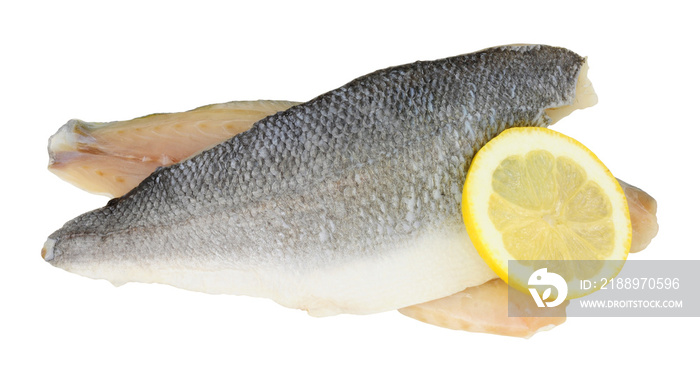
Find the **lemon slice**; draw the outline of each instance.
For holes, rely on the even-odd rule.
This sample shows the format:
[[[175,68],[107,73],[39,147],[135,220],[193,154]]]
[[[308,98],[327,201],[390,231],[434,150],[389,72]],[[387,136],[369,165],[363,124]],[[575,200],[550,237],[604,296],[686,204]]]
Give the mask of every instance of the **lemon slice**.
[[[499,277],[515,288],[527,293],[534,271],[545,267],[566,279],[568,287],[567,299],[580,297],[591,293],[602,286],[619,272],[630,249],[632,229],[625,195],[614,176],[592,152],[579,142],[560,133],[544,128],[517,128],[506,130],[486,144],[475,156],[468,172],[462,199],[463,216],[469,236],[481,256]]]

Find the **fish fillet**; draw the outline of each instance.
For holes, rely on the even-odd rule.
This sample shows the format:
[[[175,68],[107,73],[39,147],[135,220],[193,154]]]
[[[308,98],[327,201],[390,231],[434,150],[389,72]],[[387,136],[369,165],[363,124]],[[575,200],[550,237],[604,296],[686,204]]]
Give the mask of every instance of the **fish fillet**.
[[[656,215],[657,211],[657,204],[656,200],[644,191],[619,179],[617,179],[626,196],[632,227],[632,240],[630,250],[633,253],[640,251],[647,247],[653,238],[657,235],[659,228]]]
[[[527,313],[537,308],[531,296],[514,290],[510,291],[510,299],[508,286],[502,279],[495,279],[478,286],[468,288],[461,292],[439,299],[399,309],[400,313],[423,322],[451,329],[528,338],[538,332],[550,329],[566,321],[564,314],[568,301],[546,311],[547,316],[533,316]],[[514,317],[509,316],[509,306],[514,313]],[[538,315],[545,315],[539,312]]]
[[[241,101],[204,106],[183,113],[154,114],[127,121],[100,122],[89,122],[73,119],[60,128],[49,140],[49,170],[63,179],[89,192],[114,197],[127,193],[158,167],[177,163],[192,155],[200,152],[250,128],[258,120],[300,103],[285,101]]]
[[[389,310],[441,298],[495,278],[469,242],[460,214],[461,189],[471,158],[480,147],[503,130],[515,126],[547,126],[552,122],[545,110],[573,104],[585,59],[568,50],[545,46],[505,46],[445,59],[389,68],[364,76],[317,98],[260,120],[249,130],[180,163],[157,170],[126,195],[69,222],[49,237],[42,252],[45,259],[54,265],[88,277],[106,279],[118,284],[132,281],[164,283],[191,290],[268,297],[285,306],[303,309],[316,316],[344,313],[364,314]]]

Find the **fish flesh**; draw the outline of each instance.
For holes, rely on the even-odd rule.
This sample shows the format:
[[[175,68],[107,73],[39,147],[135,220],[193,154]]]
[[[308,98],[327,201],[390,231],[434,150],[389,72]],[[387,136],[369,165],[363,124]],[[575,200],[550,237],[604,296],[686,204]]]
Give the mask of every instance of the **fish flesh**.
[[[531,313],[537,309],[531,296],[510,288],[502,279],[495,279],[478,286],[468,288],[461,292],[440,299],[402,308],[398,310],[401,314],[429,324],[451,329],[527,338],[539,332],[548,330],[566,321],[565,310],[569,301],[535,314]]]
[[[257,101],[241,101],[208,105],[185,112],[154,114],[126,121],[90,122],[74,119],[67,122],[49,139],[49,170],[61,178],[89,192],[114,197],[121,196],[135,187],[158,167],[172,165],[215,145],[250,128],[255,122],[274,113],[285,110],[299,103],[286,101],[261,100]]]
[[[364,314],[390,310],[441,298],[495,278],[470,244],[460,213],[461,190],[471,158],[485,143],[505,129],[516,126],[549,126],[552,121],[545,110],[573,105],[578,85],[589,81],[582,75],[585,59],[566,49],[538,45],[497,47],[455,57],[388,68],[357,79],[333,91],[256,122],[252,128],[183,162],[157,170],[127,194],[111,201],[106,207],[83,214],[49,236],[41,253],[53,265],[88,277],[106,279],[118,284],[133,281],[163,283],[203,292],[241,294],[270,298],[285,306],[303,309],[316,316],[344,313]],[[582,107],[596,102],[590,98]]]
[[[633,253],[638,252],[646,248],[654,237],[658,234],[659,227],[656,214],[657,212],[657,203],[655,199],[646,192],[619,179],[617,179],[625,195],[628,205],[632,228],[632,238],[630,250]]]

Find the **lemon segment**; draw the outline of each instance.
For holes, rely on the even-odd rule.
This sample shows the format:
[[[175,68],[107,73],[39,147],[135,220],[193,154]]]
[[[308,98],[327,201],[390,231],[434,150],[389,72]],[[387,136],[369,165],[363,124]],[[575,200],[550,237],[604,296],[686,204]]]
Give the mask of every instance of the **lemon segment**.
[[[614,176],[592,152],[579,142],[560,133],[544,128],[519,128],[508,129],[486,144],[475,156],[470,166],[463,192],[462,205],[463,216],[468,233],[480,255],[501,278],[517,289],[527,293],[529,275],[538,268],[547,265],[563,277],[569,286],[568,298],[575,298],[594,292],[595,288],[581,289],[579,280],[594,280],[599,286],[602,278],[609,279],[617,275],[630,249],[632,229],[625,195]],[[508,261],[517,261],[518,272],[509,272]]]

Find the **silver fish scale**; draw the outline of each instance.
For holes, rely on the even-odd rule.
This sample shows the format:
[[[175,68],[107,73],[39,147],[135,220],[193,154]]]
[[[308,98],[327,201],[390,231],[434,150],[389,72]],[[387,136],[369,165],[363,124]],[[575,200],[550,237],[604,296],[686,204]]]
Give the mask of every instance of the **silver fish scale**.
[[[470,161],[477,150],[501,131],[514,126],[548,126],[544,109],[571,103],[583,58],[565,49],[544,46],[496,47],[462,56],[389,68],[366,75],[324,95],[259,121],[252,128],[189,160],[154,172],[135,189],[105,207],[77,217],[49,237],[55,241],[53,262],[132,261],[155,266],[165,259],[175,264],[216,263],[222,268],[264,264],[321,267],[342,260],[372,255],[384,243],[404,244],[428,231],[446,227],[463,228],[460,206],[462,188]]]

